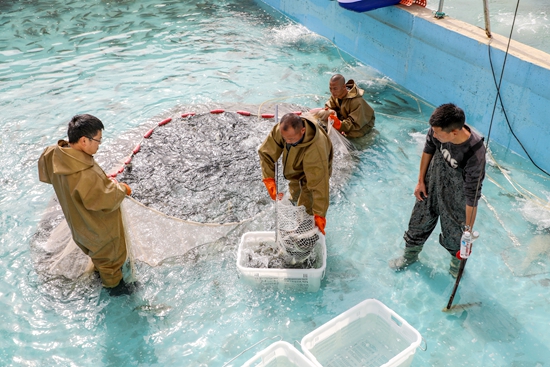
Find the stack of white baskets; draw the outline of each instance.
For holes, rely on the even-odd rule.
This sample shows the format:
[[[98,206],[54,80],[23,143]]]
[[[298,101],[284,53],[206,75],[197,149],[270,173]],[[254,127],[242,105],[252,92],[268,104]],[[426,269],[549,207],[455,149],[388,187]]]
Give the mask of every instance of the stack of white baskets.
[[[242,366],[267,367],[283,366],[294,367],[408,367],[412,363],[416,350],[420,346],[422,338],[418,331],[392,310],[376,299],[367,299],[318,328],[303,337],[301,342],[302,354],[294,347],[288,343],[281,341],[274,343],[251,358]]]

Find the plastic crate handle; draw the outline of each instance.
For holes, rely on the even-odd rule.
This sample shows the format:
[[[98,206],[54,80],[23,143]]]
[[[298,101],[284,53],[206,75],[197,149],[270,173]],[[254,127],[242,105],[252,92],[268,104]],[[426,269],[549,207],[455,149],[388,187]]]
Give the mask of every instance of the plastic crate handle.
[[[267,340],[271,340],[276,338],[280,338],[279,339],[278,341],[282,340],[282,337],[277,335],[272,337],[267,337],[261,340],[249,347],[245,349],[240,353],[236,356],[224,364],[222,367],[224,367],[226,366],[235,360],[246,352],[258,345]]]
[[[422,339],[422,341],[425,345],[425,348],[422,347],[422,343],[419,346],[419,347],[422,351],[426,351],[428,347],[427,345],[427,341],[423,338],[425,337],[421,337]]]

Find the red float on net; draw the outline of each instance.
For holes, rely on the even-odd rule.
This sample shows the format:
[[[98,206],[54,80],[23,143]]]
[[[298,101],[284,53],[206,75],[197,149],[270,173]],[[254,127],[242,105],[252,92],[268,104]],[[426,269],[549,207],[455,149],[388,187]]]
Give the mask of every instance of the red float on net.
[[[144,138],[149,138],[152,134],[154,130],[155,129],[150,129],[144,136]]]
[[[162,126],[167,124],[168,123],[172,121],[172,118],[168,118],[158,123],[158,126]]]
[[[131,163],[133,155],[137,154],[141,150],[141,146],[139,143],[132,151],[132,156],[129,156],[124,162],[125,165],[127,165]],[[158,126],[162,126],[167,124],[171,122],[173,118],[167,118],[158,123]],[[125,166],[122,166],[116,173],[113,173],[107,176],[114,178],[120,173],[124,171]],[[239,110],[235,113],[245,116],[251,116],[251,112],[243,110]],[[195,112],[188,112],[181,114],[181,117],[184,118],[197,115]],[[220,114],[226,111],[223,109],[214,109],[209,112],[212,114]],[[155,128],[152,128],[145,133],[144,138],[150,138],[153,133]],[[265,113],[260,115],[263,118],[274,118],[276,115],[269,113]],[[296,111],[292,113],[297,115],[301,115],[303,111]]]

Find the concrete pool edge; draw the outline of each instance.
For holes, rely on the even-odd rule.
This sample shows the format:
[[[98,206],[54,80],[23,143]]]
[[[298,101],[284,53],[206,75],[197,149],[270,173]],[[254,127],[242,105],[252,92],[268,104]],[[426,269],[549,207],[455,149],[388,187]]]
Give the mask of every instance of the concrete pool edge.
[[[500,94],[504,108],[498,103],[492,119],[493,110],[497,96],[495,81],[500,79],[508,38],[494,33],[492,41],[486,37],[485,30],[452,18],[435,19],[431,10],[416,6],[392,6],[364,13],[356,13],[340,7],[336,1],[318,0],[261,0],[316,33],[334,42],[341,49],[366,64],[373,67],[396,82],[434,105],[452,102],[464,108],[469,123],[487,136],[492,121],[490,140],[527,158],[524,151],[513,135],[517,137],[535,163],[548,172],[550,168],[550,152],[547,148],[547,142],[550,138],[550,126],[544,122],[550,114],[550,90],[546,85],[550,78],[550,55],[516,41],[511,41],[503,76]],[[491,69],[492,60],[495,78]],[[489,59],[489,43],[491,55]]]

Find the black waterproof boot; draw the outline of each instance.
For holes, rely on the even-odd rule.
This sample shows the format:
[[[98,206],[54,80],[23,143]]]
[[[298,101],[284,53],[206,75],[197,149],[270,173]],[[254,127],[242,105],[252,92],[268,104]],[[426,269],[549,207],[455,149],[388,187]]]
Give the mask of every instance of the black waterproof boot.
[[[131,283],[126,283],[122,278],[120,282],[117,286],[116,286],[112,288],[107,288],[107,290],[110,296],[116,297],[124,295],[130,295],[134,293],[137,289],[138,288],[138,284],[137,282]]]
[[[423,246],[419,246],[411,247],[406,246],[403,255],[394,259],[390,260],[389,263],[390,268],[396,271],[400,271],[405,269],[410,265],[418,261],[418,255],[422,250]]]

